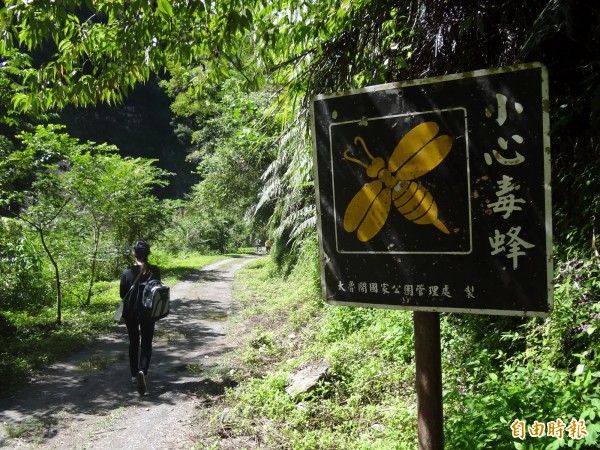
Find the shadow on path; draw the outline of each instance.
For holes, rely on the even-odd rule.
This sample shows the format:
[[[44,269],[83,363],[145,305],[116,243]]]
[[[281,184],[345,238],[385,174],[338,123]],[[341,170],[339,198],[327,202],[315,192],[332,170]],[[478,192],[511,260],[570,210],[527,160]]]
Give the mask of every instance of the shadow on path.
[[[232,263],[228,260],[208,266],[205,270],[196,271],[171,289],[171,314],[156,325],[152,357],[148,379],[148,392],[144,397],[139,396],[129,374],[127,350],[127,333],[124,325],[115,326],[115,331],[103,337],[91,347],[74,355],[67,360],[57,363],[19,390],[0,400],[0,422],[14,426],[32,418],[42,421],[48,429],[44,431],[42,446],[69,448],[70,440],[76,441],[84,435],[96,443],[85,448],[110,448],[110,438],[106,443],[89,430],[92,423],[97,429],[99,417],[115,414],[127,416],[129,409],[148,408],[148,420],[169,420],[165,411],[174,411],[173,415],[192,414],[189,410],[178,411],[187,400],[223,394],[224,389],[234,384],[228,377],[228,369],[223,366],[224,355],[231,350],[226,344],[226,320],[233,309],[231,283],[235,271],[254,258],[243,258]],[[5,432],[0,432],[0,446],[8,445],[10,441]],[[127,432],[128,424],[113,428],[111,433]],[[169,448],[172,443],[163,447],[159,445],[151,448]],[[158,417],[151,418],[153,409]],[[80,442],[76,448],[85,446]],[[102,439],[108,439],[103,432]]]

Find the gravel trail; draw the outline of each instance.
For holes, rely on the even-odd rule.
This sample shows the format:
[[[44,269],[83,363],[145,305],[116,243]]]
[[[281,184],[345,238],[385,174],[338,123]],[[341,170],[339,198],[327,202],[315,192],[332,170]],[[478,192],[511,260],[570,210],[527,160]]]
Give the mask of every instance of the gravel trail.
[[[64,361],[52,365],[49,369],[18,391],[0,401],[0,447],[27,449],[41,448],[56,449],[145,449],[191,449],[199,430],[194,422],[195,413],[212,397],[222,394],[227,384],[227,377],[215,377],[214,373],[227,374],[223,356],[230,350],[226,338],[226,320],[234,307],[231,286],[234,273],[254,257],[228,259],[215,263],[195,272],[185,280],[171,287],[171,314],[156,325],[152,357],[148,379],[148,392],[141,398],[130,378],[127,354],[127,333],[123,324],[113,333],[103,337],[92,346]],[[21,438],[9,438],[6,425],[14,427],[24,423],[38,430]]]

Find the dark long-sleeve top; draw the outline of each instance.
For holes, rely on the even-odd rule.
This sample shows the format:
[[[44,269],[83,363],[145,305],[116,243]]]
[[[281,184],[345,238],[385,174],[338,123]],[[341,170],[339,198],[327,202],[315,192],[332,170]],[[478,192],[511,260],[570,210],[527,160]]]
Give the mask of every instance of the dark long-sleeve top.
[[[124,303],[123,316],[126,322],[129,320],[142,320],[143,317],[141,305],[141,299],[144,288],[139,284],[153,279],[161,281],[160,272],[157,266],[148,264],[148,273],[143,275],[136,281],[141,269],[140,265],[134,265],[126,269],[122,272],[120,284],[120,296],[124,300],[134,283],[138,286],[132,290],[130,296]]]
[[[133,265],[124,270],[121,275],[120,288],[120,295],[122,299],[125,297],[134,283],[140,272],[140,265]],[[138,283],[142,283],[151,279],[161,280],[160,271],[158,267],[154,265],[148,264],[149,275],[142,275],[138,281]]]

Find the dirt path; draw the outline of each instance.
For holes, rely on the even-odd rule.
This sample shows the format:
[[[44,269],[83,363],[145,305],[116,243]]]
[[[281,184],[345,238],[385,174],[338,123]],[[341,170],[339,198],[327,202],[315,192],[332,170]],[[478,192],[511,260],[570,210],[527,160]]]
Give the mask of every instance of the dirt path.
[[[224,366],[224,356],[228,351],[226,340],[225,320],[234,307],[231,291],[231,282],[235,272],[253,258],[226,260],[210,265],[171,288],[172,307],[170,316],[157,323],[148,382],[148,391],[144,397],[140,397],[131,381],[127,359],[127,340],[125,328],[122,324],[114,334],[104,337],[92,347],[75,355],[67,361],[55,364],[44,374],[8,398],[0,400],[0,447],[10,448],[89,449],[188,449],[193,447],[198,430],[193,421],[198,408],[213,396],[222,394],[227,384],[228,368]],[[6,425],[15,426],[24,422],[36,430],[25,438],[8,438]]]

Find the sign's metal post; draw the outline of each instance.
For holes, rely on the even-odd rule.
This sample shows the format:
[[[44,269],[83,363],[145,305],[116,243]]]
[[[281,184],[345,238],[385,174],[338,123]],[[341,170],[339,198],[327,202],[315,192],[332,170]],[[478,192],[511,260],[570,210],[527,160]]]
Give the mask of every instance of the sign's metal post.
[[[414,328],[415,350],[417,407],[418,421],[418,450],[442,450],[444,446],[443,421],[442,381],[441,358],[440,321],[438,312],[423,312],[415,311],[413,316]]]

